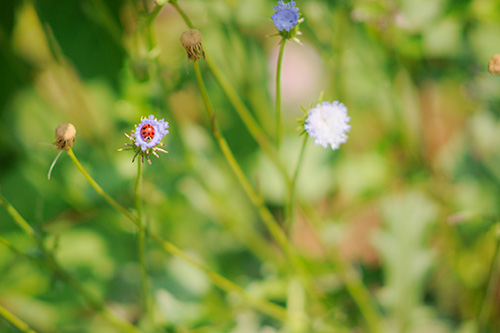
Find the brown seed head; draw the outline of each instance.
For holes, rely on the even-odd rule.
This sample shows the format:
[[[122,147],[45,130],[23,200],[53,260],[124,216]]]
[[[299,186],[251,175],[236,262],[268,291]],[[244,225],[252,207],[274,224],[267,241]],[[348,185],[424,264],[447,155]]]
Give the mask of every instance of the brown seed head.
[[[496,54],[498,55],[494,55],[490,60],[488,67],[489,72],[493,74],[500,74],[500,54]]]
[[[201,34],[198,30],[190,29],[181,34],[180,40],[187,53],[189,59],[195,61],[201,58],[205,59],[205,55],[202,44],[202,38]]]
[[[56,141],[53,143],[61,150],[66,150],[71,149],[75,140],[76,130],[73,124],[69,123],[64,123],[59,125],[56,129]]]

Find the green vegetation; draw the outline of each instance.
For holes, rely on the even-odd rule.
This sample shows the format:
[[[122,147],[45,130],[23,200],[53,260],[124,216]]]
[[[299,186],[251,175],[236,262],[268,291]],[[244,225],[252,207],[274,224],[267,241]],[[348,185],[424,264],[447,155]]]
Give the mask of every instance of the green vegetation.
[[[500,53],[500,0],[473,1],[411,0],[295,1],[300,10],[300,35],[295,27],[280,37],[271,19],[277,1],[263,0],[90,0],[58,1],[8,0],[1,3],[0,22],[0,332],[497,332],[500,318],[500,76],[488,73],[489,58]],[[341,101],[347,108],[351,126],[347,141],[336,150],[317,145],[303,133],[304,113],[322,101]],[[169,133],[162,138],[168,154],[148,155],[152,162],[141,164],[141,155],[132,163],[135,151],[120,151],[135,125],[150,114],[169,122]],[[47,172],[59,152],[53,144],[55,128],[62,123],[73,123],[77,132],[73,147],[60,155],[48,181]],[[183,32],[195,28],[201,32],[204,43],[192,45],[189,59],[179,37]]]

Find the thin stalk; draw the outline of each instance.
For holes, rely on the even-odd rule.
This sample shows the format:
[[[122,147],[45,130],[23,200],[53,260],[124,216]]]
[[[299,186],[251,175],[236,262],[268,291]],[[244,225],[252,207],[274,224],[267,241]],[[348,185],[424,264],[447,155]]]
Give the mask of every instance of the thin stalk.
[[[145,20],[145,24],[146,26],[150,26],[157,16],[162,9],[164,5],[165,4],[158,4],[158,2],[156,2],[155,6],[152,12],[148,14],[148,15]]]
[[[87,172],[80,163],[76,157],[71,148],[67,152],[70,157],[75,165],[98,194],[106,200],[109,204],[131,220],[139,228],[139,223],[137,219],[130,211],[119,204],[112,198],[106,193],[104,191]]]
[[[221,133],[215,118],[215,114],[202,78],[198,62],[194,61],[193,63],[200,91],[207,111],[210,124],[213,134],[227,162],[231,168],[242,187],[250,199],[257,209],[264,223],[271,234],[283,251],[294,268],[301,277],[306,287],[311,294],[315,296],[320,296],[321,292],[315,288],[307,271],[303,263],[298,256],[289,242],[287,237],[269,210],[260,196],[254,189],[246,177],[231,151],[227,142]]]
[[[33,229],[7,200],[0,194],[0,200],[9,214],[14,220],[37,244],[43,255],[44,260],[38,261],[44,264],[50,269],[62,280],[66,282],[79,292],[88,303],[102,314],[109,322],[122,331],[127,332],[137,332],[137,329],[129,323],[119,318],[107,308],[105,304],[81,286],[81,284],[62,268],[51,253],[46,249],[42,239],[38,234],[35,234]],[[22,252],[16,249],[9,242],[1,238],[0,243],[13,251],[14,253],[21,254]]]
[[[191,29],[195,28],[194,27],[194,26],[191,22],[188,17],[185,13],[180,7],[177,2],[177,0],[169,0],[169,2],[177,11],[181,16],[185,22],[187,26]]]
[[[277,150],[271,143],[268,137],[252,115],[250,111],[246,107],[232,85],[229,82],[209,56],[206,60],[208,66],[212,73],[240,117],[254,139],[275,165],[288,188],[290,184],[289,176],[287,171],[280,159]]]
[[[281,321],[286,320],[287,316],[286,310],[279,306],[268,301],[250,295],[246,291],[229,280],[216,273],[206,266],[195,259],[189,256],[170,242],[164,240],[157,234],[151,230],[147,230],[147,236],[162,246],[167,253],[178,257],[203,271],[207,274],[214,284],[223,290],[229,293],[233,292],[237,294],[241,297],[246,300],[258,310],[271,316]],[[92,178],[81,165],[72,151],[69,149],[70,156],[77,167],[97,193],[103,197],[109,204],[133,223],[137,227],[139,227],[139,221],[137,217],[133,215],[130,211],[124,208],[102,190],[102,189]]]
[[[142,198],[142,186],[143,164],[140,160],[137,162],[138,166],[137,177],[135,187],[135,197],[137,214],[138,224],[138,231],[137,235],[138,241],[138,256],[141,274],[142,295],[145,317],[147,322],[154,328],[153,304],[150,292],[151,292],[151,287],[146,264],[146,225],[143,217]]]
[[[308,139],[308,135],[304,135],[304,139],[302,144],[297,162],[291,183],[289,189],[288,198],[286,207],[285,222],[285,228],[288,228],[292,224],[293,220],[293,213],[295,193],[295,187],[297,182],[300,169],[301,168],[307,144]]]
[[[282,133],[281,110],[281,74],[282,62],[286,40],[287,39],[283,38],[280,43],[280,47],[279,52],[277,63],[276,82],[275,110],[276,116],[276,145],[279,149],[281,141]]]
[[[263,201],[260,197],[254,190],[244,174],[221,133],[215,118],[215,114],[207,93],[201,74],[200,68],[198,62],[193,62],[198,83],[201,93],[208,115],[211,129],[221,150],[227,162],[230,166],[244,190],[258,209],[260,214],[269,230],[282,249],[287,253],[290,247],[286,236],[270,212],[265,206]]]
[[[36,331],[32,329],[29,325],[20,319],[12,313],[5,308],[0,304],[0,316],[2,317],[15,328],[19,331],[25,333],[36,333]]]
[[[495,296],[495,289],[497,285],[500,274],[500,262],[499,258],[500,254],[500,237],[497,236],[496,246],[495,250],[490,266],[490,271],[489,275],[487,288],[480,306],[478,314],[478,333],[483,331],[487,321],[487,319],[491,311],[492,300]],[[497,228],[500,228],[498,225]]]
[[[277,151],[270,141],[268,137],[243,102],[234,88],[215,63],[209,56],[206,60],[208,67],[240,117],[254,139],[269,157],[275,165],[280,173],[287,187],[290,187],[290,181],[286,169],[280,159]],[[192,29],[193,25],[187,16],[177,4],[176,1],[170,1],[179,14],[184,20],[187,26]]]
[[[5,208],[14,221],[24,232],[38,243],[42,242],[41,241],[40,235],[37,233],[35,231],[31,226],[6,199],[0,192],[0,204],[2,204]]]
[[[223,290],[237,294],[260,311],[282,321],[286,321],[288,316],[286,310],[277,305],[262,299],[253,296],[240,287],[229,280],[214,272],[205,265],[187,255],[171,243],[162,239],[158,235],[150,233],[150,237],[159,243],[165,250],[167,252],[180,258],[203,271],[210,277],[213,283]]]
[[[88,14],[89,18],[101,24],[104,29],[110,34],[118,45],[123,45],[121,28],[119,24],[115,19],[109,8],[103,0],[92,0],[91,2],[93,5],[95,10]]]
[[[316,236],[323,251],[327,255],[328,259],[335,267],[339,275],[347,290],[360,310],[371,332],[377,333],[381,332],[380,325],[380,321],[381,315],[368,289],[363,282],[357,271],[348,263],[344,262],[337,254],[339,252],[335,249],[327,251],[324,247],[321,237]],[[315,216],[316,213],[310,205],[301,205],[305,216]],[[316,228],[311,225],[313,231],[316,232]]]
[[[377,310],[370,293],[359,276],[359,275],[351,265],[345,263],[335,254],[331,254],[330,258],[335,264],[338,272],[348,291],[351,295],[358,306],[371,332],[376,333],[381,332],[380,327],[380,315],[378,310]]]

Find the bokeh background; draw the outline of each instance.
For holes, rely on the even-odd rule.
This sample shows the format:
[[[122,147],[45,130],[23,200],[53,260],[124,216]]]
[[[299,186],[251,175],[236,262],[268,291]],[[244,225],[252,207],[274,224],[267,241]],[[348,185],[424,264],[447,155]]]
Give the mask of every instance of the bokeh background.
[[[499,239],[498,225],[500,194],[500,77],[487,72],[489,58],[500,51],[500,0],[328,0],[296,1],[305,20],[301,25],[301,44],[290,42],[285,48],[282,82],[285,137],[280,154],[291,173],[302,143],[296,119],[322,95],[324,100],[340,100],[348,107],[352,128],[347,142],[337,152],[317,146],[309,140],[297,186],[296,218],[288,235],[329,296],[329,312],[311,320],[310,330],[321,332],[367,332],[367,325],[328,258],[331,252],[352,264],[362,277],[382,315],[385,332],[500,332],[500,295],[498,273],[494,266]],[[135,6],[151,11],[155,3],[131,0],[23,1],[6,0],[0,6],[0,191],[43,236],[65,269],[132,323],[140,314],[140,282],[134,227],[95,193],[64,153],[58,161],[49,182],[46,174],[57,152],[52,145],[56,125],[70,121],[78,129],[74,152],[96,181],[117,201],[132,208],[136,165],[131,163],[133,153],[117,151],[127,140],[123,133],[131,130],[141,117],[153,114],[170,122],[170,133],[165,139],[169,153],[144,168],[145,211],[148,221],[163,237],[251,293],[286,306],[291,277],[273,261],[269,252],[278,252],[254,208],[239,185],[213,140],[192,67],[178,38],[188,27],[168,2],[151,25],[151,46],[143,37]],[[178,0],[179,5],[202,34],[206,54],[218,66],[269,135],[274,138],[274,75],[279,41],[271,19],[275,2],[266,0]],[[287,327],[212,285],[205,274],[149,243],[148,260],[159,320],[167,331],[226,332],[285,332]],[[71,288],[45,268],[0,247],[0,304],[41,332],[111,332],[115,331]],[[242,168],[279,220],[284,204],[285,188],[272,164],[250,135],[204,61],[199,61],[220,126]],[[36,244],[22,233],[2,207],[0,211],[0,234],[25,252],[36,253]],[[255,233],[268,240],[265,248],[252,240]],[[15,332],[6,322],[0,321],[0,332]]]

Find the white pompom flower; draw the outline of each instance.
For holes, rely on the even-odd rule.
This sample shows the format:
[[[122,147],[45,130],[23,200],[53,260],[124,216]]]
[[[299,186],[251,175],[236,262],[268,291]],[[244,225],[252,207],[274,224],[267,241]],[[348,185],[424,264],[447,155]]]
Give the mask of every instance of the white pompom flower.
[[[307,116],[305,120],[304,127],[309,136],[313,138],[316,145],[320,145],[327,149],[329,144],[333,150],[338,149],[340,145],[347,141],[347,133],[352,128],[348,123],[350,119],[347,113],[347,108],[343,103],[336,101],[331,102],[323,102],[318,104],[307,112]]]

